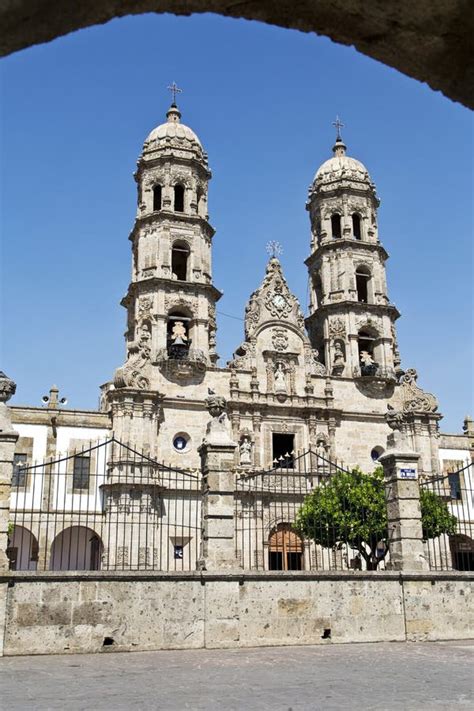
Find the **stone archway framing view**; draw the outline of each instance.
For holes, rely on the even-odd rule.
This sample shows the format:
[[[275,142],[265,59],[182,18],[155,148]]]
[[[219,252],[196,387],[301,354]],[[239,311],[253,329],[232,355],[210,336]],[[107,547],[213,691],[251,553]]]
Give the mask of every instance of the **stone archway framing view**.
[[[86,3],[64,3],[59,0],[38,0],[34,3],[23,0],[3,4],[0,10],[0,55],[6,55],[35,44],[49,41],[73,31],[93,25],[104,23],[114,18],[134,14],[170,12],[179,15],[209,12],[231,17],[252,20],[327,36],[333,41],[346,45],[354,45],[357,50],[441,91],[448,97],[469,107],[474,108],[474,56],[471,50],[471,41],[474,31],[474,4],[469,0],[444,0],[436,2],[432,0],[400,0],[382,3],[377,0],[282,0],[256,0],[252,2],[229,3],[224,0],[100,0]]]

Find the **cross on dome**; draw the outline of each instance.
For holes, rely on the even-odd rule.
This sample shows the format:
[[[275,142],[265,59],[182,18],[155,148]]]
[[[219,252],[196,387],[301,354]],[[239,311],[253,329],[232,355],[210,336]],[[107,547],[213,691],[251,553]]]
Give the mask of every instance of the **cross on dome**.
[[[278,241],[272,240],[271,240],[267,243],[266,248],[266,250],[268,254],[269,254],[271,258],[275,258],[279,256],[283,253],[283,249],[281,245]]]
[[[177,86],[175,81],[173,81],[172,84],[167,87],[167,88],[172,94],[172,105],[176,107],[176,95],[183,92],[183,90]]]
[[[340,129],[344,127],[344,125],[340,119],[339,116],[336,116],[336,120],[331,124],[336,128],[337,135],[336,136],[336,141],[342,141],[341,132],[340,134]]]

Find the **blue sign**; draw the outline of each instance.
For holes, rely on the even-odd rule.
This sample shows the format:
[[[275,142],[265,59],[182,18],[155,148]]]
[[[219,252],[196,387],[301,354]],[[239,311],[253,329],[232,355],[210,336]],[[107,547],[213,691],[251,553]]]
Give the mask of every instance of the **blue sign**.
[[[417,475],[416,468],[400,468],[399,471],[399,477],[402,479],[416,479]]]

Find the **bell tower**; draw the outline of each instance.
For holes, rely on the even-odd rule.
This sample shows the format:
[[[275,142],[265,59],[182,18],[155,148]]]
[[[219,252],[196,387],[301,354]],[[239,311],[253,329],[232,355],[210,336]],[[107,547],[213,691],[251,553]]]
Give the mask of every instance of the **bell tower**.
[[[197,370],[203,372],[217,361],[215,304],[222,294],[212,285],[211,247],[214,231],[208,220],[207,202],[208,182],[211,177],[206,154],[195,132],[181,122],[181,113],[176,103],[176,93],[181,91],[172,83],[173,101],[166,114],[166,122],[153,129],[145,140],[135,175],[138,191],[137,219],[129,238],[132,244],[132,275],[128,291],[122,302],[128,314],[126,337],[129,361],[145,338],[148,350],[148,362],[159,368],[140,368],[144,387],[159,388],[158,373],[190,375]],[[125,385],[140,387],[140,381],[133,377]]]
[[[330,374],[352,378],[376,378],[383,381],[394,382],[400,361],[396,339],[395,322],[400,314],[388,298],[385,265],[388,255],[379,240],[377,221],[378,200],[375,187],[364,164],[348,156],[340,131],[342,124],[338,118],[335,123],[337,133],[332,157],[321,165],[310,187],[307,205],[311,224],[311,253],[306,262],[309,271],[310,291],[310,312],[306,322],[311,341]]]

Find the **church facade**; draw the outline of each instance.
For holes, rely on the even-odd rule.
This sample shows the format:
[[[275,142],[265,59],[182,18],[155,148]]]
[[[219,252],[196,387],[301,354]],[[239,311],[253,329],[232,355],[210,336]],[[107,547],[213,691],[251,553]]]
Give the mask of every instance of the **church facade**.
[[[138,195],[136,219],[131,233],[132,277],[122,303],[126,311],[126,358],[101,390],[99,411],[67,409],[53,386],[42,407],[11,406],[12,424],[20,436],[16,446],[14,477],[15,531],[11,545],[17,552],[17,566],[36,570],[37,563],[58,569],[72,565],[63,559],[63,548],[48,553],[48,541],[69,529],[66,548],[71,551],[79,534],[77,511],[87,518],[82,547],[92,561],[80,567],[99,567],[99,557],[110,567],[119,567],[131,552],[123,545],[100,542],[103,514],[116,515],[116,532],[132,509],[138,488],[130,452],[141,453],[147,462],[165,462],[168,467],[168,492],[177,491],[181,509],[175,504],[176,516],[199,519],[200,446],[206,434],[208,397],[212,395],[225,402],[231,439],[236,443],[233,467],[237,475],[291,469],[300,453],[314,452],[319,462],[342,462],[346,468],[357,466],[371,472],[386,447],[391,428],[401,417],[408,448],[420,454],[418,469],[421,481],[447,471],[470,466],[474,444],[474,427],[466,417],[463,435],[441,435],[437,399],[418,385],[416,370],[402,367],[395,326],[400,314],[390,299],[386,275],[387,254],[379,236],[377,191],[364,164],[350,156],[338,130],[332,156],[319,167],[311,184],[306,205],[310,220],[309,253],[305,263],[310,282],[310,306],[306,317],[286,281],[278,255],[278,245],[270,243],[270,257],[261,281],[246,304],[244,338],[225,367],[219,364],[216,348],[216,306],[222,294],[214,283],[212,260],[213,229],[208,216],[208,187],[211,176],[207,154],[193,130],[182,123],[179,109],[173,102],[166,115],[166,121],[151,131],[144,143],[135,174]],[[155,547],[136,545],[137,567],[152,558],[181,555],[189,538],[175,533]],[[96,444],[112,438],[121,444],[128,479],[120,474],[122,463],[106,472],[107,462]],[[142,524],[141,513],[152,510],[157,485],[148,481],[141,491],[149,509],[137,508],[136,529],[146,539],[148,528]],[[48,466],[35,468],[35,462],[61,460],[66,456],[61,488],[50,476]],[[49,511],[58,519],[58,504],[52,492],[55,486],[64,499],[61,523],[51,534]],[[268,536],[278,535],[279,525],[290,525],[298,504],[293,503],[291,516],[272,530],[270,519],[259,550],[263,552]],[[196,545],[187,555],[192,569],[199,552],[198,522],[191,532]],[[197,472],[194,483],[178,483],[172,472]],[[28,511],[40,511],[33,530]],[[43,554],[34,553],[41,538],[45,539]],[[123,524],[121,535],[128,538],[129,523]],[[85,469],[96,466],[96,475]],[[183,486],[194,493],[183,495]]]

